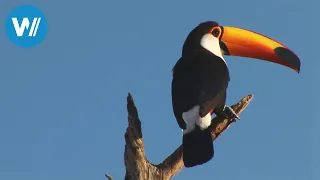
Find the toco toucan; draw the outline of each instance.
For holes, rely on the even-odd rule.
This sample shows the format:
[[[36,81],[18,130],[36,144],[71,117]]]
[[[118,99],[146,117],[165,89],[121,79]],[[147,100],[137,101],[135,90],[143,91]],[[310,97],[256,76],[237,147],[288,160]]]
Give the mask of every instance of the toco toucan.
[[[230,79],[228,67],[222,55],[239,56],[264,60],[283,65],[288,67],[300,73],[300,60],[290,49],[276,41],[263,35],[247,30],[239,28],[227,26],[219,26],[218,22],[210,21],[199,23],[188,35],[183,45],[181,58],[176,63],[173,68],[172,90],[171,88],[173,112],[180,128],[183,130],[183,160],[185,167],[191,167],[205,163],[212,159],[214,155],[213,142],[211,136],[210,126],[213,112],[216,116],[223,115],[228,118],[239,119],[235,113],[230,107],[226,105],[226,91]]]

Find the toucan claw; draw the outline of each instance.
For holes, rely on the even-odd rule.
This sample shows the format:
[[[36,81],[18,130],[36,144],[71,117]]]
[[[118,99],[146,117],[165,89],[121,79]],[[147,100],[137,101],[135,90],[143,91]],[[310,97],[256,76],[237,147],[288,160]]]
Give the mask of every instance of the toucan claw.
[[[229,119],[233,121],[240,120],[239,116],[237,115],[231,107],[226,105],[224,108],[224,111],[223,109],[222,115],[226,117],[225,118]]]

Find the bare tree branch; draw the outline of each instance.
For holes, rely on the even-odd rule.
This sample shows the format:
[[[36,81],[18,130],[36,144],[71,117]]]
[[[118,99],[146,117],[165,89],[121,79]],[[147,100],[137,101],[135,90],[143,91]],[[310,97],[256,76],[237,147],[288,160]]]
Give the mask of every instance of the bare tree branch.
[[[113,180],[112,176],[111,176],[107,174],[105,174],[106,178],[109,180]]]
[[[145,155],[144,146],[141,127],[141,122],[139,118],[137,109],[134,103],[133,98],[129,92],[127,99],[128,121],[128,126],[125,135],[125,147],[124,158],[126,170],[125,180],[169,180],[182,170],[184,166],[182,159],[182,146],[179,147],[161,163],[157,165],[151,164],[147,159]],[[212,123],[210,127],[212,130],[212,137],[213,141],[223,133],[231,124],[235,120],[231,119],[226,119],[223,117],[216,117],[212,119]],[[243,112],[253,98],[253,95],[248,95],[240,100],[238,103],[231,106],[238,116]]]

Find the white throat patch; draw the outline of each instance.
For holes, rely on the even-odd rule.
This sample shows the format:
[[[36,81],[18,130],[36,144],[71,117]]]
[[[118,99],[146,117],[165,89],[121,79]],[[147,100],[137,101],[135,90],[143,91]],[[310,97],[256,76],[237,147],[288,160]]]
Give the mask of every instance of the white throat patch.
[[[211,34],[207,33],[209,34],[205,34],[202,38],[200,43],[202,47],[209,51],[215,55],[219,57],[224,61],[225,61],[222,55],[219,42],[219,39],[215,37]]]

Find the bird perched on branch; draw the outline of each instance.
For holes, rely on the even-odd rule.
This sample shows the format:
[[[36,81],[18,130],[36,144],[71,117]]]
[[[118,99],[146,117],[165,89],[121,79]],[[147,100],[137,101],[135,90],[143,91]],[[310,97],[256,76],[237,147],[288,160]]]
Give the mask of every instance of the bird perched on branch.
[[[183,160],[185,167],[191,167],[205,163],[212,159],[214,155],[213,142],[211,136],[211,131],[210,126],[213,113],[218,116],[222,115],[230,119],[240,119],[230,107],[226,105],[226,92],[230,78],[228,67],[223,55],[238,56],[259,59],[279,64],[290,68],[299,73],[300,69],[300,60],[289,48],[270,38],[252,31],[234,27],[224,26],[220,26],[217,22],[211,21],[206,21],[195,27],[188,35],[183,45],[181,58],[178,60],[173,68],[172,91],[172,99],[173,111],[179,126],[183,131]]]

